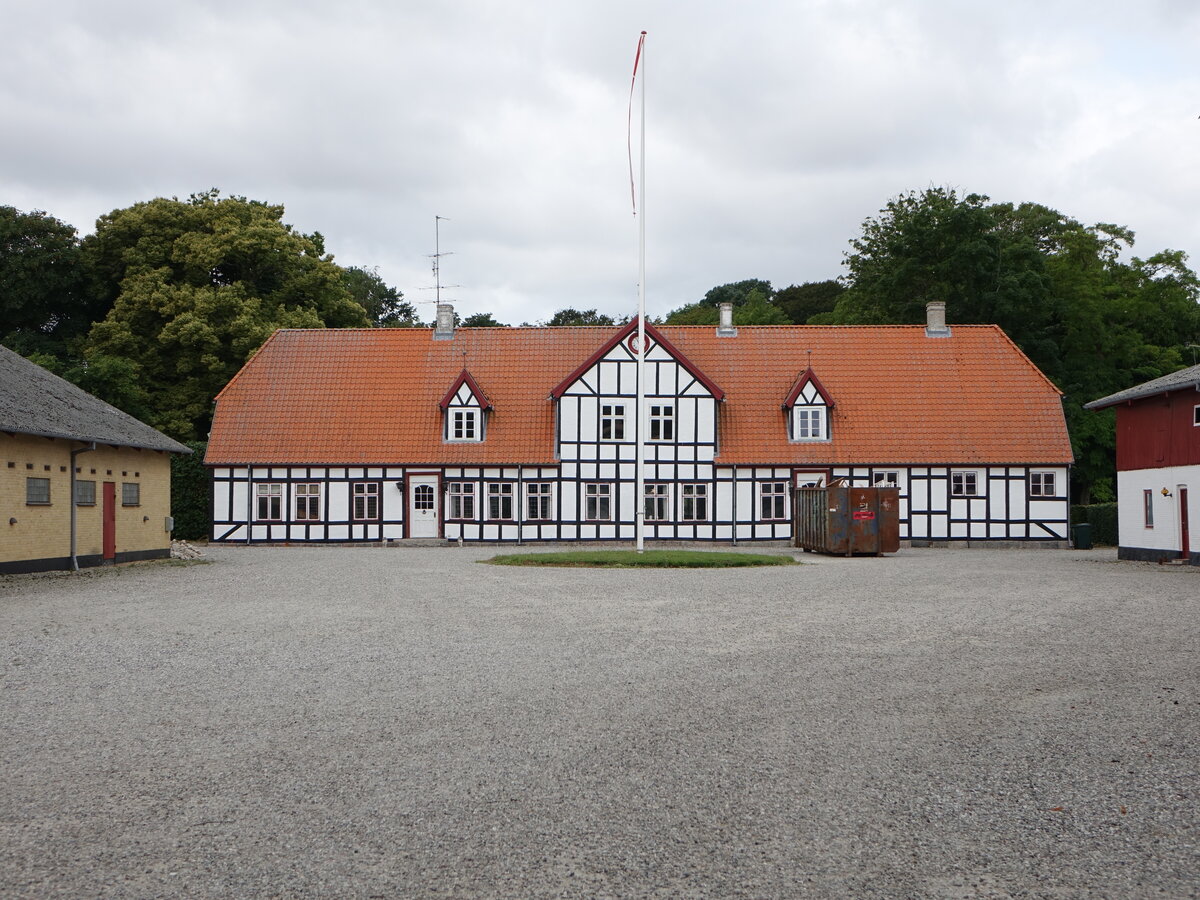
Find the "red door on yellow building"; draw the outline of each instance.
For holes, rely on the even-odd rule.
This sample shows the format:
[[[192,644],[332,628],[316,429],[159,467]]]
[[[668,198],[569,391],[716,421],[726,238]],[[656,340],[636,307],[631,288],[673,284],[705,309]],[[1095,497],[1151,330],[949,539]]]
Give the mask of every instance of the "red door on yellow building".
[[[103,482],[103,497],[102,520],[103,534],[102,543],[103,547],[102,556],[105,563],[115,561],[115,547],[116,543],[115,528],[115,482]]]

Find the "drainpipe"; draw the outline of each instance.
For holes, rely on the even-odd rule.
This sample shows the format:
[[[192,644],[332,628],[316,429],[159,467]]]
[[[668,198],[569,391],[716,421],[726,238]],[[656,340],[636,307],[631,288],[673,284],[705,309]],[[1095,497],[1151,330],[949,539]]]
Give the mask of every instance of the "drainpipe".
[[[737,475],[738,473],[736,464],[732,468],[733,483],[732,510],[733,527],[732,542],[735,547],[738,545],[738,522],[737,507],[738,485]]]
[[[79,454],[96,450],[96,442],[92,442],[87,446],[70,451],[70,558],[73,571],[78,572],[79,568],[77,557],[77,514],[76,491],[77,476],[75,463]]]

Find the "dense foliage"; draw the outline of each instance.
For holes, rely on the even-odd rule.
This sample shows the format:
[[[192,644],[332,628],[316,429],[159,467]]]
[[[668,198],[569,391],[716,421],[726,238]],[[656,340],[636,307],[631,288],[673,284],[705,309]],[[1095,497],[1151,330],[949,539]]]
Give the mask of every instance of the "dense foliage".
[[[1118,504],[1114,502],[1086,505],[1075,505],[1071,507],[1071,524],[1088,523],[1092,525],[1092,543],[1099,545],[1118,546]]]
[[[182,540],[205,540],[211,535],[211,497],[209,472],[203,464],[207,443],[198,441],[190,441],[185,444],[194,452],[189,455],[173,454],[171,458],[171,510],[175,526],[171,537]]]

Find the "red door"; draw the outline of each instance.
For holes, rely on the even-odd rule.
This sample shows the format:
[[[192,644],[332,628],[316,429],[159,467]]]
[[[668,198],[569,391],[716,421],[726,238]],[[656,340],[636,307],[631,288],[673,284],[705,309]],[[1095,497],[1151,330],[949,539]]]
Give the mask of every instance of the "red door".
[[[115,525],[115,482],[103,482],[103,507],[102,511],[103,531],[103,561],[115,561],[116,530]]]
[[[1190,556],[1189,530],[1188,507],[1188,487],[1180,487],[1178,492],[1180,505],[1181,539],[1181,557],[1187,560]]]

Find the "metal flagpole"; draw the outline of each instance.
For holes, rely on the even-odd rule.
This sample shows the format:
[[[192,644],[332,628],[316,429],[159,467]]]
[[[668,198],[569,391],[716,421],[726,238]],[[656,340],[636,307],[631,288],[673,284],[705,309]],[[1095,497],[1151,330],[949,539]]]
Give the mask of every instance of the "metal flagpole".
[[[646,108],[645,53],[646,32],[642,31],[639,45],[642,71],[639,184],[639,292],[637,353],[636,446],[636,493],[635,500],[636,550],[639,554],[644,552],[645,488],[644,455],[645,424],[645,284],[646,272],[645,249],[645,112]]]

